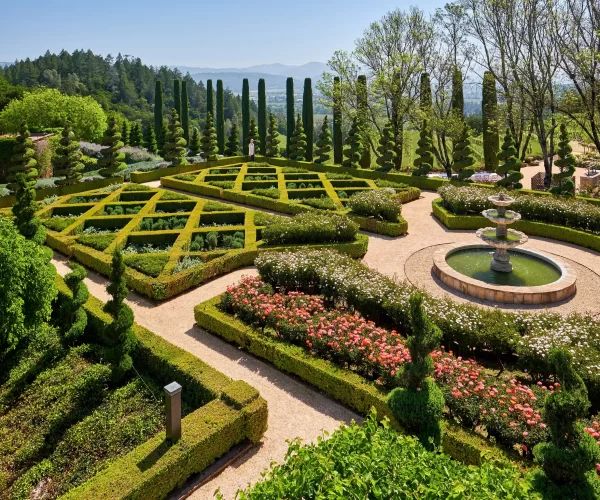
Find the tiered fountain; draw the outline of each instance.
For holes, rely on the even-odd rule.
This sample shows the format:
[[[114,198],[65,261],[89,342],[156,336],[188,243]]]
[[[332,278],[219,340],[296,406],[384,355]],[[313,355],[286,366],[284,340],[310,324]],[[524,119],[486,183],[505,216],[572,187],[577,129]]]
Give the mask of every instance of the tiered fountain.
[[[525,233],[506,227],[520,220],[520,214],[507,209],[515,200],[502,193],[487,198],[496,208],[484,210],[481,214],[497,226],[478,229],[476,235],[490,246],[463,243],[443,246],[434,256],[433,272],[446,285],[468,295],[492,302],[523,304],[541,304],[562,301],[576,292],[576,277],[570,266],[556,258],[528,249],[516,249],[527,242],[528,238]],[[490,245],[495,250],[491,253]]]

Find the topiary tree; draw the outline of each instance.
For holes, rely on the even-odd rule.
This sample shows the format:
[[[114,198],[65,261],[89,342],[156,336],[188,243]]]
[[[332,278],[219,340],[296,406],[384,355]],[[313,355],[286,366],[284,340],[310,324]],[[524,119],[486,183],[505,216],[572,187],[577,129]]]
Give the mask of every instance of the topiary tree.
[[[295,161],[303,161],[305,157],[306,151],[306,138],[300,113],[298,113],[296,123],[294,129],[294,133],[291,139],[289,158]]]
[[[313,162],[314,121],[314,112],[313,99],[312,82],[311,78],[305,78],[303,94],[302,115],[302,119],[307,140],[305,160],[309,162]]]
[[[360,161],[362,157],[363,141],[359,127],[357,116],[354,116],[351,127],[346,138],[345,142],[347,146],[344,150],[344,159],[342,166],[350,168],[360,168]]]
[[[363,143],[362,154],[360,164],[361,168],[369,169],[371,164],[371,155],[370,146],[367,133],[368,119],[368,88],[366,75],[359,75],[357,79],[357,110],[358,126]]]
[[[165,145],[167,140],[168,128],[168,124],[164,123],[163,124],[161,128],[161,132],[157,137],[157,146],[159,151],[159,155],[164,159],[166,153],[165,152]]]
[[[398,377],[401,387],[396,388],[389,394],[387,402],[395,418],[410,432],[416,434],[423,445],[429,450],[440,446],[442,435],[440,421],[445,403],[442,391],[431,377],[434,369],[434,364],[430,354],[433,349],[439,348],[442,334],[438,327],[433,324],[428,317],[423,307],[423,298],[421,294],[413,294],[410,298],[410,317],[412,333],[407,339],[406,344],[412,357],[410,363],[405,364]]]
[[[154,114],[154,131],[157,136],[161,135],[163,124],[164,111],[163,96],[163,89],[161,81],[157,80],[155,83],[155,91]]]
[[[33,241],[38,244],[43,245],[45,242],[45,230],[39,218],[36,214],[38,207],[36,201],[36,191],[23,173],[19,173],[16,177],[16,201],[12,208],[12,212],[15,217],[15,223],[20,232],[24,237]]]
[[[201,141],[202,147],[202,157],[208,161],[216,161],[218,158],[218,152],[216,132],[215,130],[212,113],[209,113],[207,117],[206,124]]]
[[[174,98],[174,108],[177,112],[177,116],[180,117],[181,115],[181,99],[180,80],[176,79],[174,81],[174,90],[173,94]]]
[[[458,180],[463,181],[468,181],[475,172],[475,168],[471,168],[474,164],[473,151],[470,146],[469,131],[469,127],[464,123],[461,134],[453,144],[453,169],[458,175]]]
[[[266,150],[266,157],[279,157],[279,134],[278,130],[276,117],[271,112],[269,115],[269,123],[267,135]]]
[[[125,145],[121,140],[121,135],[115,117],[111,116],[108,123],[108,127],[105,132],[101,145],[105,146],[100,152],[102,156],[98,161],[98,166],[102,168],[99,173],[104,177],[113,177],[126,168],[126,164],[124,163],[125,155],[119,151]]]
[[[575,184],[572,178],[576,171],[575,166],[576,160],[572,152],[572,148],[569,143],[569,139],[566,127],[563,122],[560,127],[560,132],[558,148],[558,152],[559,159],[555,161],[555,165],[559,168],[560,172],[553,175],[553,179],[558,185],[549,189],[553,194],[574,195]]]
[[[169,120],[168,131],[164,148],[165,152],[164,157],[165,161],[170,161],[172,166],[183,166],[187,164],[186,155],[186,142],[183,136],[183,130],[180,125],[177,111],[173,109]]]
[[[388,121],[384,127],[380,138],[378,152],[380,156],[376,161],[379,166],[378,171],[388,172],[394,169],[395,165],[396,155],[394,137],[394,130],[392,122]]]
[[[586,432],[580,420],[588,415],[590,404],[586,387],[582,379],[572,366],[572,355],[566,350],[552,349],[549,359],[553,366],[557,377],[560,382],[560,389],[547,396],[544,403],[543,416],[551,434],[551,442],[537,444],[533,450],[535,461],[541,465],[547,478],[557,485],[567,487],[564,491],[577,491],[591,479],[597,482],[594,469],[600,458],[600,450],[593,437]],[[569,495],[562,498],[585,498],[585,495]],[[589,498],[598,498],[590,494]]]
[[[224,95],[223,80],[217,80],[216,101],[216,120],[215,122],[217,138],[218,150],[220,155],[225,155],[225,126],[224,103]]]
[[[144,138],[144,146],[148,152],[156,154],[158,152],[158,148],[157,141],[153,125],[149,125],[146,129],[146,132]]]
[[[128,124],[126,120],[124,120],[122,124],[121,131],[121,140],[125,146],[130,144],[130,133]]]
[[[292,77],[288,77],[286,81],[286,133],[287,137],[286,150],[286,157],[290,157],[291,142],[294,132],[295,122],[294,117],[295,117],[294,94],[294,83]]]
[[[71,126],[68,122],[63,129],[59,143],[55,150],[55,154],[52,160],[54,167],[54,175],[58,177],[64,177],[64,179],[55,180],[55,184],[60,185],[69,185],[77,183],[82,177],[81,173],[85,167],[81,160],[82,155],[79,142],[74,140]]]
[[[183,129],[183,137],[188,144],[189,142],[189,103],[188,94],[187,81],[183,80],[181,84],[181,125]]]
[[[234,122],[232,125],[225,152],[227,156],[235,156],[239,155],[240,151],[239,144],[239,133],[237,123]]]
[[[63,343],[68,346],[72,346],[78,343],[83,336],[87,323],[87,314],[83,306],[87,301],[89,296],[89,292],[87,287],[83,281],[87,276],[87,272],[84,267],[72,261],[70,265],[72,271],[64,277],[65,282],[73,294],[62,302],[60,309],[61,322]]]
[[[210,114],[214,116],[214,101],[213,86],[212,79],[207,79],[206,86],[206,99],[207,105],[206,109],[207,117],[207,119],[209,114]]]
[[[248,133],[248,141],[249,143],[251,139],[254,139],[255,148],[255,152],[258,152],[260,148],[260,137],[258,131],[256,122],[253,116],[250,121],[250,123]]]
[[[315,151],[316,158],[313,161],[320,164],[327,162],[330,158],[332,149],[332,139],[330,131],[328,119],[326,114],[322,123],[321,130],[318,137],[316,144],[317,147]]]
[[[190,145],[190,152],[192,156],[196,156],[201,152],[200,135],[198,130],[195,126],[193,129]]]
[[[497,171],[498,163],[499,136],[498,127],[498,107],[496,87],[496,81],[492,72],[486,71],[483,78],[482,105],[482,125],[484,161],[486,170],[493,172]]]
[[[266,92],[266,85],[265,81],[262,77],[258,82],[258,135],[259,139],[258,143],[255,147],[255,151],[260,153],[262,155],[266,155],[266,151],[267,147],[266,143],[267,137],[267,115]]]
[[[420,110],[425,113],[429,113],[431,109],[432,105],[432,97],[430,77],[429,73],[422,73],[420,81]]]
[[[431,129],[429,128],[427,120],[423,120],[420,132],[420,138],[418,142],[418,147],[416,151],[418,157],[414,160],[413,164],[415,167],[411,175],[426,177],[428,173],[432,170],[434,161],[432,136]]]
[[[456,116],[462,121],[464,118],[464,106],[463,83],[463,79],[461,71],[456,67],[453,74],[452,82],[452,86],[451,107]]]
[[[138,122],[134,122],[131,128],[130,137],[130,146],[140,147],[142,145],[143,139],[141,126]]]
[[[523,174],[521,174],[520,170],[522,163],[518,158],[514,140],[512,136],[509,128],[507,128],[503,143],[498,158],[501,163],[498,167],[496,172],[504,177],[495,184],[502,186],[517,189],[521,189],[522,185],[519,181],[523,178]]]
[[[33,142],[30,138],[30,133],[25,122],[23,122],[16,139],[16,143],[13,149],[13,154],[10,160],[10,165],[8,169],[8,183],[7,187],[11,192],[16,192],[17,188],[16,177],[19,174],[24,174],[27,186],[34,186],[39,174],[37,167],[37,162],[34,157],[35,153]]]
[[[341,88],[340,77],[334,77],[333,92],[333,137],[334,159],[334,164],[342,164],[343,160],[343,149],[342,126],[342,105]]]
[[[249,83],[247,78],[243,79],[242,98],[242,150],[244,155],[248,154],[249,133],[250,117],[250,104],[249,87]]]

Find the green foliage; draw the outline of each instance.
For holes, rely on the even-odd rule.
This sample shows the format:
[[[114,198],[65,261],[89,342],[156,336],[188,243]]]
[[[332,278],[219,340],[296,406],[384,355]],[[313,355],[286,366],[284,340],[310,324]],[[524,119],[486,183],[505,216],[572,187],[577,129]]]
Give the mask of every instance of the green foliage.
[[[222,203],[215,201],[207,201],[202,208],[203,213],[204,212],[223,211],[231,211],[235,208],[231,205],[222,204]]]
[[[464,118],[464,106],[463,83],[463,79],[462,74],[459,68],[455,68],[452,78],[452,86],[451,107],[456,116],[462,121]]]
[[[206,84],[206,90],[207,88],[206,97],[206,118],[210,114],[214,116],[214,101],[213,84],[212,79],[207,79]]]
[[[279,135],[277,121],[275,116],[272,112],[269,115],[269,121],[268,130],[266,138],[266,147],[265,156],[274,158],[279,156]]]
[[[366,75],[358,75],[356,86],[357,104],[357,111],[356,115],[357,119],[357,126],[360,133],[362,144],[362,151],[360,161],[360,167],[368,170],[371,166],[371,157],[370,146],[368,139],[367,127],[368,113],[368,89]]]
[[[248,131],[248,142],[250,142],[250,140],[254,140],[255,151],[257,154],[261,146],[260,143],[260,135],[259,137],[257,126],[254,117],[252,117],[250,121],[250,123]]]
[[[420,81],[420,108],[423,113],[427,114],[431,111],[432,103],[432,97],[431,88],[430,77],[429,73],[422,73]]]
[[[474,164],[473,151],[470,146],[469,131],[468,125],[464,124],[461,134],[453,144],[453,169],[458,175],[458,181],[467,181],[475,173],[475,169],[471,168]]]
[[[121,141],[122,141],[124,145],[130,145],[130,132],[128,122],[124,119],[121,128]]]
[[[185,217],[169,216],[171,217],[147,218],[143,219],[139,226],[139,231],[158,231],[180,229],[184,229],[188,219],[189,218]]]
[[[126,265],[135,269],[149,276],[158,277],[169,260],[169,255],[156,255],[152,254],[150,255],[138,255],[128,256],[125,261]]]
[[[190,139],[189,134],[189,104],[187,83],[186,79],[181,82],[181,125],[183,129],[183,137],[188,144]]]
[[[347,135],[345,142],[347,146],[344,150],[344,159],[342,166],[350,168],[360,168],[361,166],[360,161],[363,155],[363,139],[359,128],[357,116],[354,116],[351,127]]]
[[[223,80],[217,80],[216,103],[216,131],[217,137],[218,151],[220,155],[226,155],[225,144],[225,125],[224,102],[224,97]]]
[[[327,114],[323,120],[320,132],[316,144],[315,155],[318,157],[314,159],[315,163],[321,164],[329,161],[332,149],[331,145],[332,141]]]
[[[184,166],[187,164],[186,155],[186,142],[183,136],[183,130],[180,125],[179,118],[177,111],[173,109],[169,120],[168,131],[164,148],[165,150],[164,159],[171,162],[171,166],[176,167]]]
[[[190,244],[189,252],[213,251],[219,248],[226,249],[242,249],[245,245],[245,236],[243,231],[237,231],[232,234],[228,234],[215,231],[212,231],[208,233],[197,234],[192,240]]]
[[[521,189],[522,185],[519,181],[524,177],[520,170],[522,163],[517,157],[518,153],[515,144],[514,138],[513,138],[509,128],[507,128],[503,143],[500,152],[497,156],[498,160],[503,163],[498,166],[496,172],[504,178],[498,181],[497,180],[497,185],[516,189]]]
[[[306,153],[307,141],[303,126],[302,119],[299,113],[298,113],[293,135],[292,136],[290,141],[289,150],[289,159],[296,161],[304,161]]]
[[[88,246],[97,250],[102,251],[106,249],[113,242],[116,237],[116,234],[102,234],[100,235],[81,235],[77,237],[77,243]]]
[[[264,78],[260,78],[258,82],[258,140],[255,146],[261,155],[267,156],[267,114],[266,91],[266,86]]]
[[[280,197],[280,193],[278,189],[276,188],[256,188],[251,191],[253,195],[271,198],[274,199],[279,199]],[[233,184],[231,187],[233,188]]]
[[[390,193],[382,190],[370,190],[357,193],[351,196],[346,206],[350,209],[352,213],[362,216],[372,217],[389,222],[398,222],[401,211],[401,205],[393,200]]]
[[[181,115],[181,82],[178,78],[173,81],[173,98],[174,104],[173,106],[176,111],[178,119]]]
[[[105,132],[102,142],[104,148],[100,151],[102,156],[98,161],[98,165],[101,169],[99,174],[106,178],[114,176],[126,168],[126,164],[124,163],[125,155],[120,151],[124,144],[121,140],[121,135],[115,117],[111,116],[108,123],[108,127]]]
[[[23,173],[16,174],[16,201],[12,208],[12,212],[15,217],[15,223],[20,233],[26,238],[42,246],[45,240],[45,231],[41,224],[40,220],[36,213],[38,206],[35,200],[36,198],[35,190],[30,185]]]
[[[434,158],[433,153],[432,131],[428,124],[427,120],[423,120],[420,132],[420,138],[418,142],[418,147],[416,151],[418,156],[414,161],[415,168],[412,173],[412,175],[426,177],[433,167]]]
[[[197,128],[195,126],[193,129],[190,145],[190,152],[192,156],[196,156],[200,153],[201,149],[200,139],[200,135]]]
[[[154,107],[154,131],[158,138],[161,135],[163,126],[164,112],[163,90],[162,81],[156,80],[155,84]]]
[[[306,205],[322,210],[336,210],[337,207],[331,198],[324,196],[319,198],[304,198],[295,200],[302,204]]]
[[[249,82],[247,78],[243,79],[242,98],[242,150],[244,155],[248,154],[249,135],[250,117],[250,103],[249,86]]]
[[[141,147],[143,140],[142,129],[140,123],[134,122],[131,127],[130,136],[130,145],[136,147]]]
[[[302,244],[331,243],[355,241],[358,230],[358,225],[345,215],[313,212],[309,212],[296,215],[292,218],[283,218],[265,227],[262,232],[262,239],[268,245]]]
[[[560,135],[557,154],[558,152],[559,159],[555,161],[555,165],[559,167],[560,173],[554,174],[552,178],[554,182],[558,183],[559,186],[551,187],[549,191],[554,194],[574,195],[575,184],[572,178],[575,173],[575,166],[576,160],[572,152],[572,148],[569,143],[569,138],[566,126],[563,122],[560,127]]]
[[[156,154],[158,151],[157,141],[155,133],[154,128],[150,123],[146,129],[146,133],[144,137],[144,146],[149,153]]]
[[[0,218],[0,352],[16,345],[21,339],[25,338],[29,330],[36,329],[49,319],[51,311],[51,303],[56,295],[56,289],[54,285],[54,279],[56,272],[50,261],[50,257],[44,248],[20,235],[14,225],[6,219]]]
[[[496,87],[496,79],[491,71],[484,72],[482,99],[482,118],[483,150],[485,169],[490,172],[497,172],[498,164],[499,134],[498,129],[498,105]]]
[[[395,146],[393,125],[391,121],[388,121],[383,129],[379,144],[378,152],[381,156],[377,159],[377,163],[379,166],[378,171],[389,172],[395,168],[396,155]]]
[[[229,138],[228,139],[225,152],[226,156],[237,156],[239,153],[239,134],[236,122],[234,122],[232,125]]]
[[[302,123],[303,123],[307,141],[305,157],[305,161],[312,162],[313,160],[314,124],[314,118],[313,95],[311,78],[305,78],[304,85],[302,111]]]
[[[83,282],[87,275],[87,270],[73,261],[70,265],[72,271],[64,277],[65,282],[73,295],[61,303],[60,308],[61,325],[63,342],[67,345],[74,345],[78,343],[84,334],[88,319],[87,314],[83,307],[89,297],[89,292],[87,287]]]
[[[287,137],[286,146],[286,157],[290,157],[292,136],[294,136],[295,120],[295,109],[294,102],[295,104],[294,89],[294,82],[292,77],[288,77],[286,81],[286,133]]]
[[[333,96],[333,137],[334,159],[334,164],[342,164],[343,158],[343,149],[342,126],[342,108],[341,85],[339,76],[334,77]]]
[[[217,140],[216,131],[215,131],[212,113],[209,113],[207,117],[206,123],[205,127],[201,141],[202,147],[202,156],[205,160],[210,161],[216,161],[218,158],[217,152],[218,152]]]
[[[10,165],[7,172],[9,182],[8,189],[14,192],[17,190],[16,178],[17,174],[24,174],[27,187],[32,187],[39,175],[35,158],[34,160],[35,152],[33,142],[30,138],[30,133],[26,123],[22,121],[19,131],[19,133],[14,144],[10,161]]]
[[[53,163],[55,168],[54,173],[55,176],[64,176],[66,179],[56,180],[55,185],[68,185],[77,183],[81,179],[84,166],[81,162],[81,152],[79,143],[74,140],[70,124],[66,124],[63,130],[61,139],[57,148],[53,159]]]

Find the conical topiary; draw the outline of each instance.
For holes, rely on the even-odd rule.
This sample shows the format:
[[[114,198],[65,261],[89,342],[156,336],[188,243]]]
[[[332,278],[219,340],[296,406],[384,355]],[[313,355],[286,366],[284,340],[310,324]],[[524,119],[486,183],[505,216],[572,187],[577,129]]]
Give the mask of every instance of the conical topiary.
[[[326,162],[330,159],[331,155],[332,147],[332,139],[327,115],[325,115],[322,124],[320,132],[316,144],[316,148],[314,152],[315,156],[314,162],[322,164]]]
[[[130,132],[129,127],[127,121],[124,120],[122,124],[121,131],[121,140],[125,146],[130,144]]]
[[[266,157],[279,157],[279,133],[277,127],[277,123],[276,118],[271,112],[269,115],[269,122],[267,134],[266,151]]]
[[[64,280],[71,291],[72,295],[64,300],[61,305],[60,310],[63,344],[70,346],[77,344],[84,334],[87,323],[87,314],[83,306],[87,301],[89,296],[89,292],[87,287],[83,281],[87,275],[86,269],[74,261],[70,265],[72,271],[65,276]]]
[[[418,147],[416,151],[418,157],[414,160],[413,164],[415,167],[411,175],[425,177],[432,170],[434,159],[431,132],[427,120],[423,120],[420,132],[420,138],[418,142]]]
[[[13,155],[10,161],[10,165],[8,169],[8,183],[7,188],[14,193],[17,190],[16,175],[22,173],[25,177],[25,183],[29,186],[34,186],[39,174],[37,167],[37,162],[34,157],[35,153],[33,142],[30,138],[30,134],[27,125],[23,122],[16,139],[16,143],[13,149]]]
[[[209,112],[207,116],[206,124],[201,141],[202,149],[202,157],[208,161],[216,161],[218,158],[218,148],[216,132],[214,125],[213,117],[212,113]]]
[[[33,186],[24,173],[20,172],[16,176],[14,181],[16,185],[16,201],[12,208],[12,212],[15,217],[15,224],[22,235],[26,238],[40,245],[45,244],[45,230],[41,223],[40,219],[36,214],[38,207],[36,201],[36,192]]]
[[[254,139],[255,152],[258,152],[260,148],[260,137],[258,131],[257,125],[255,120],[253,116],[250,121],[248,133],[248,141],[249,143],[251,139]]]
[[[119,151],[124,145],[121,140],[121,136],[118,125],[114,116],[109,118],[108,127],[105,132],[104,136],[102,140],[102,145],[105,146],[100,152],[102,156],[98,161],[98,165],[101,169],[99,173],[104,177],[113,177],[126,168],[126,164],[124,163],[125,155]]]
[[[54,169],[54,176],[59,177],[64,177],[64,179],[59,179],[54,182],[58,185],[69,185],[77,183],[82,177],[82,172],[85,166],[81,161],[82,154],[80,150],[80,144],[74,140],[71,125],[67,123],[63,129],[61,139],[56,149],[55,155],[53,159]]]
[[[396,155],[394,139],[394,131],[392,122],[389,120],[383,129],[379,143],[378,152],[380,155],[376,161],[379,166],[378,171],[388,172],[394,169],[395,165]]]
[[[149,125],[146,130],[146,133],[144,139],[144,146],[148,152],[156,154],[158,151],[157,139],[155,133],[153,125]]]
[[[468,125],[464,124],[463,129],[460,135],[453,145],[453,169],[458,175],[458,180],[463,181],[468,181],[475,172],[475,169],[471,168],[475,162],[473,158],[473,151],[470,146],[469,131]]]
[[[198,130],[195,126],[193,129],[190,145],[190,152],[192,156],[198,156],[201,150],[200,139],[200,135]]]
[[[183,130],[180,125],[178,115],[176,110],[172,109],[168,127],[164,149],[164,158],[166,161],[170,161],[172,166],[183,166],[187,164],[186,155],[186,142],[183,136]]]
[[[138,122],[134,122],[132,125],[130,135],[130,144],[131,146],[140,147],[142,144],[143,139],[142,134],[141,126]]]
[[[560,172],[553,175],[552,178],[558,185],[549,189],[553,194],[574,195],[575,184],[573,180],[573,176],[576,170],[575,167],[576,160],[572,152],[572,148],[569,143],[569,138],[564,122],[560,127],[560,134],[558,148],[558,153],[559,159],[555,161],[555,165],[559,168]]]
[[[298,113],[293,135],[292,136],[290,146],[290,159],[296,161],[303,161],[305,157],[306,147],[306,138],[300,113]]]
[[[521,174],[520,170],[522,163],[518,158],[514,140],[509,129],[507,128],[503,143],[498,157],[500,164],[495,172],[504,177],[497,182],[497,185],[517,189],[521,189],[522,185],[519,181],[523,178],[523,174]]]
[[[225,152],[227,156],[236,156],[240,153],[239,142],[239,133],[237,125],[235,122],[233,122],[228,140],[226,146]]]
[[[360,168],[360,161],[362,157],[363,149],[363,140],[359,128],[357,115],[353,119],[351,127],[346,138],[345,143],[347,146],[344,150],[344,161],[342,162],[342,166],[350,168]]]

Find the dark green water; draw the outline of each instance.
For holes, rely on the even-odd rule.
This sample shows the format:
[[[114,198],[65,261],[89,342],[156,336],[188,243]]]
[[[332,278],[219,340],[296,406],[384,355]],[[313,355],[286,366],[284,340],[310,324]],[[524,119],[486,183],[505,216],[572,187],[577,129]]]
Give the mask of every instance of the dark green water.
[[[509,286],[539,286],[551,283],[558,280],[562,275],[559,269],[543,260],[521,253],[509,251],[510,259],[514,270],[510,273],[498,272],[490,269],[493,251],[483,248],[475,248],[456,251],[446,257],[446,261],[451,268],[460,273],[472,278],[491,284]]]

